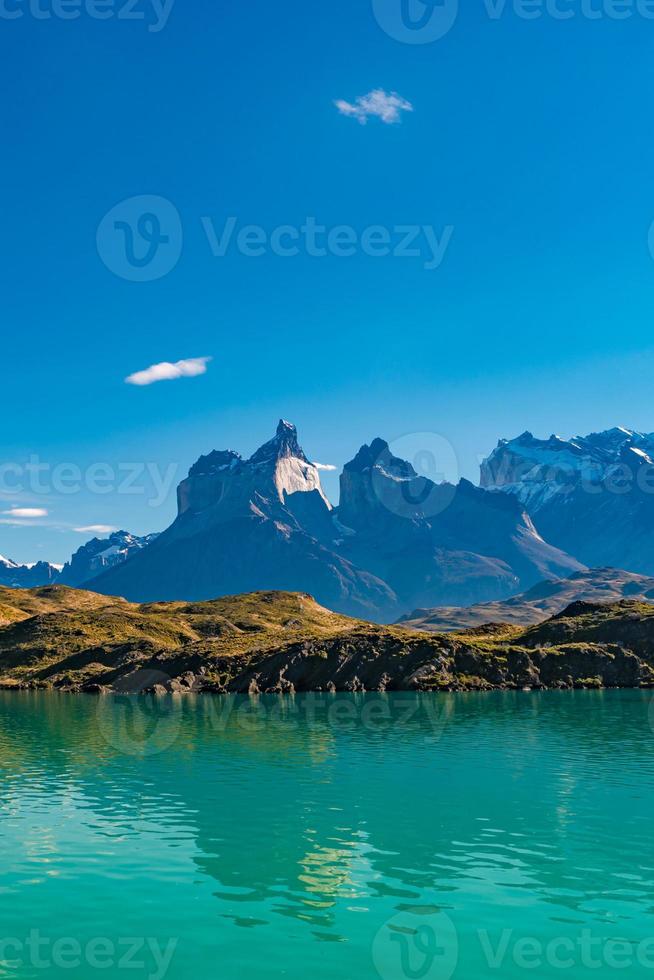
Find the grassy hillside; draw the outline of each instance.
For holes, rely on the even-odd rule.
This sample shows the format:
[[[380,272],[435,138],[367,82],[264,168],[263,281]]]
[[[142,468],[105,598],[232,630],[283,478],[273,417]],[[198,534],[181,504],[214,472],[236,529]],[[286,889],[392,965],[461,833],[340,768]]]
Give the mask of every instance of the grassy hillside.
[[[0,590],[0,685],[6,687],[53,687],[74,691],[174,691],[290,692],[304,690],[457,690],[503,688],[654,686],[654,607],[633,600],[603,605],[578,603],[540,625],[526,628],[504,623],[445,634],[427,634],[400,626],[384,627],[334,614],[305,594],[281,592],[247,594],[198,603],[176,602],[141,605],[56,586],[26,591]]]

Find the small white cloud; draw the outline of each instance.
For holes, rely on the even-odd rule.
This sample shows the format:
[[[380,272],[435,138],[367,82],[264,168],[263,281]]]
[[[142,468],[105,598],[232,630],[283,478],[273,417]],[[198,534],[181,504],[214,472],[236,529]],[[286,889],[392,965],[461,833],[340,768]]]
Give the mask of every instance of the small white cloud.
[[[196,377],[206,373],[208,364],[212,357],[201,357],[182,360],[174,363],[164,362],[156,364],[128,376],[124,381],[128,384],[139,386],[146,386],[160,381],[173,380],[184,377]]]
[[[9,510],[3,511],[3,514],[15,518],[30,518],[28,519],[36,518],[40,518],[48,516],[48,512],[46,509],[36,508],[12,508]]]
[[[73,530],[78,533],[105,534],[110,534],[116,531],[118,529],[113,526],[99,524],[97,525],[92,525],[74,528]]]
[[[313,465],[314,465],[316,469],[324,471],[337,471],[337,466],[330,464],[324,464],[316,461]]]
[[[412,104],[394,92],[388,93],[381,89],[376,89],[364,96],[359,96],[353,104],[341,99],[335,100],[334,104],[340,113],[357,119],[361,124],[365,125],[369,117],[378,117],[384,124],[394,124],[401,121],[401,112],[405,111],[410,112],[414,110]]]

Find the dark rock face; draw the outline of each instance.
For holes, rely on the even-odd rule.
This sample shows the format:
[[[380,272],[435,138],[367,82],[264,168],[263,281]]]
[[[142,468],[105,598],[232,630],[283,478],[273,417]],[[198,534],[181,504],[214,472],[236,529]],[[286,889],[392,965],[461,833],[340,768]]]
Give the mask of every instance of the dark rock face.
[[[157,538],[156,534],[140,537],[131,534],[125,531],[117,531],[105,539],[94,538],[78,549],[62,570],[58,580],[60,584],[78,587],[83,585],[107,569],[120,565],[133,555],[150,545]]]
[[[521,636],[520,645],[500,644],[493,650],[481,650],[462,636],[452,641],[436,636],[422,639],[408,632],[405,636],[389,634],[381,628],[377,635],[357,630],[328,639],[314,639],[288,644],[276,651],[245,662],[236,658],[208,661],[189,654],[175,658],[156,655],[133,671],[105,675],[103,686],[91,681],[82,689],[94,694],[107,689],[135,693],[178,693],[289,694],[304,692],[376,692],[397,691],[434,692],[484,690],[529,690],[591,688],[633,688],[654,686],[651,650],[648,657],[640,656],[618,643],[580,643],[577,638],[555,648],[543,648],[535,639],[528,647]],[[59,687],[70,688],[65,676],[57,681]],[[222,684],[209,678],[217,674],[224,676]]]
[[[336,517],[341,525],[352,533],[344,534],[339,550],[360,567],[366,567],[388,583],[404,602],[425,605],[437,596],[456,605],[505,597],[546,577],[569,575],[582,566],[541,539],[518,501],[479,489],[463,479],[457,486],[447,483],[437,484],[417,474],[410,464],[393,456],[384,440],[377,439],[369,446],[364,446],[351,463],[346,464],[341,479],[341,500]]]
[[[644,434],[621,428],[568,440],[553,436],[546,440],[537,439],[527,432],[512,441],[502,440],[481,467],[481,486],[513,496],[521,502],[544,538],[588,566],[623,568],[646,575],[654,575],[654,434]]]
[[[154,544],[119,568],[109,570],[93,581],[93,589],[138,601],[211,598],[223,594],[264,589],[309,590],[324,604],[338,611],[380,621],[395,618],[402,610],[439,601],[462,603],[506,597],[547,576],[568,575],[582,566],[541,539],[516,500],[481,490],[464,481],[457,486],[437,484],[418,475],[410,463],[394,456],[385,441],[376,439],[345,466],[341,479],[341,505],[334,511],[322,491],[319,473],[300,447],[295,427],[282,419],[273,438],[246,460],[233,451],[216,451],[200,458],[178,489],[178,518]]]

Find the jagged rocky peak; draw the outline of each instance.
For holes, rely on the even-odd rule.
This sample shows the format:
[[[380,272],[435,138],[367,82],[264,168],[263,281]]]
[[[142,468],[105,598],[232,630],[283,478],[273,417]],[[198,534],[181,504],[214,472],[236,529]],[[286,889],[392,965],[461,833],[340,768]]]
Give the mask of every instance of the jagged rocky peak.
[[[309,462],[298,441],[297,429],[295,425],[280,418],[275,436],[256,451],[249,461],[255,465],[275,461],[281,458],[295,458],[307,463]]]
[[[299,444],[295,425],[281,418],[278,424],[275,436],[261,447],[248,461],[251,466],[268,471],[272,468],[272,480],[279,500],[284,504],[288,497],[296,493],[315,493],[326,508],[331,510],[331,505],[323,493],[318,469],[310,462]]]
[[[138,536],[123,530],[119,530],[111,533],[107,538],[92,538],[77,550],[62,570],[60,580],[62,584],[76,587],[86,583],[107,569],[123,563],[136,553],[151,544],[158,536],[157,534]]]
[[[500,440],[495,450],[482,462],[480,470],[480,485],[485,488],[495,488],[521,484],[525,482],[540,482],[545,479],[550,479],[553,472],[563,469],[577,470],[584,456],[584,450],[574,441],[567,442],[554,435],[547,439],[536,439],[531,432],[526,431],[515,439],[509,440]]]
[[[321,509],[332,509],[322,490],[318,469],[309,460],[299,444],[296,426],[282,418],[278,424],[275,435],[246,460],[233,450],[215,451],[199,459],[189,471],[189,476],[178,488],[178,515],[201,513],[220,504],[222,511],[232,510],[260,498],[273,499],[284,505],[294,493],[314,493]]]
[[[242,459],[239,453],[231,450],[226,450],[222,451],[214,451],[206,455],[202,455],[193,466],[189,469],[189,477],[210,475],[224,471],[228,469],[234,469]]]
[[[370,445],[364,444],[351,462],[345,464],[344,470],[353,473],[363,473],[376,468],[397,479],[411,479],[417,476],[413,466],[408,462],[393,455],[386,441],[378,437],[373,440]]]
[[[411,499],[410,488],[419,481],[423,490],[425,482],[424,478],[419,477],[411,463],[393,455],[387,442],[380,438],[376,438],[368,445],[363,445],[352,460],[345,465],[340,480],[340,498],[338,518],[342,526],[357,530],[378,523],[380,516],[386,518],[391,514],[408,516],[406,501]]]
[[[647,434],[619,426],[567,440],[553,434],[547,439],[536,439],[529,431],[511,440],[500,440],[497,447],[481,465],[481,486],[488,488],[513,488],[526,499],[525,494],[531,494],[535,485],[541,485],[568,484],[582,478],[592,481],[601,480],[611,466],[624,462],[636,465],[650,461],[654,454],[654,434]]]

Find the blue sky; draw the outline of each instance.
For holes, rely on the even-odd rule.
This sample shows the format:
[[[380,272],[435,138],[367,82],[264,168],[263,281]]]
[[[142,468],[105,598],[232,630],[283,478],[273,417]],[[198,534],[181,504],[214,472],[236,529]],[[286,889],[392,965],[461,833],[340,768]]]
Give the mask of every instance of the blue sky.
[[[584,17],[581,0],[559,0],[575,13],[565,22],[548,14],[526,21],[509,2],[500,17],[491,18],[482,0],[465,3],[449,33],[431,44],[403,44],[382,30],[370,1],[224,3],[177,0],[163,29],[153,32],[150,0],[138,0],[147,20],[96,19],[83,7],[77,20],[38,19],[22,0],[5,0],[1,10],[22,13],[0,24],[3,219],[2,228],[3,367],[2,462],[23,467],[30,457],[59,476],[47,494],[25,479],[20,493],[3,493],[0,509],[48,510],[47,516],[0,524],[0,552],[22,561],[63,560],[90,535],[74,529],[105,524],[141,533],[164,528],[175,514],[174,486],[201,452],[230,446],[248,454],[271,435],[280,415],[296,422],[307,453],[339,468],[364,441],[428,432],[452,446],[460,474],[476,479],[479,459],[504,435],[584,432],[621,424],[652,431],[654,268],[647,237],[654,215],[653,152],[654,24],[635,9],[622,21],[608,15],[609,0],[592,0],[599,18]],[[314,255],[245,255],[232,245],[223,257],[213,256],[206,234],[207,220],[219,231],[229,217],[270,234],[281,225],[300,228],[309,216],[328,228],[345,224],[359,237],[365,228],[413,225],[452,232],[440,267],[425,270],[425,256]],[[152,281],[132,282],[109,268],[106,239],[97,241],[103,218],[126,199],[164,197],[180,218],[171,248],[182,249],[171,271]],[[411,104],[396,124],[370,117],[366,125],[334,106],[380,89]],[[205,375],[142,386],[125,384],[125,377],[158,362],[211,356]],[[129,494],[116,478],[102,494],[88,490],[88,468],[100,462],[125,478],[125,468],[149,466]],[[61,464],[80,468],[81,490],[62,492]],[[154,467],[171,488],[161,495],[147,475]],[[337,498],[337,474],[325,472],[326,491]]]

